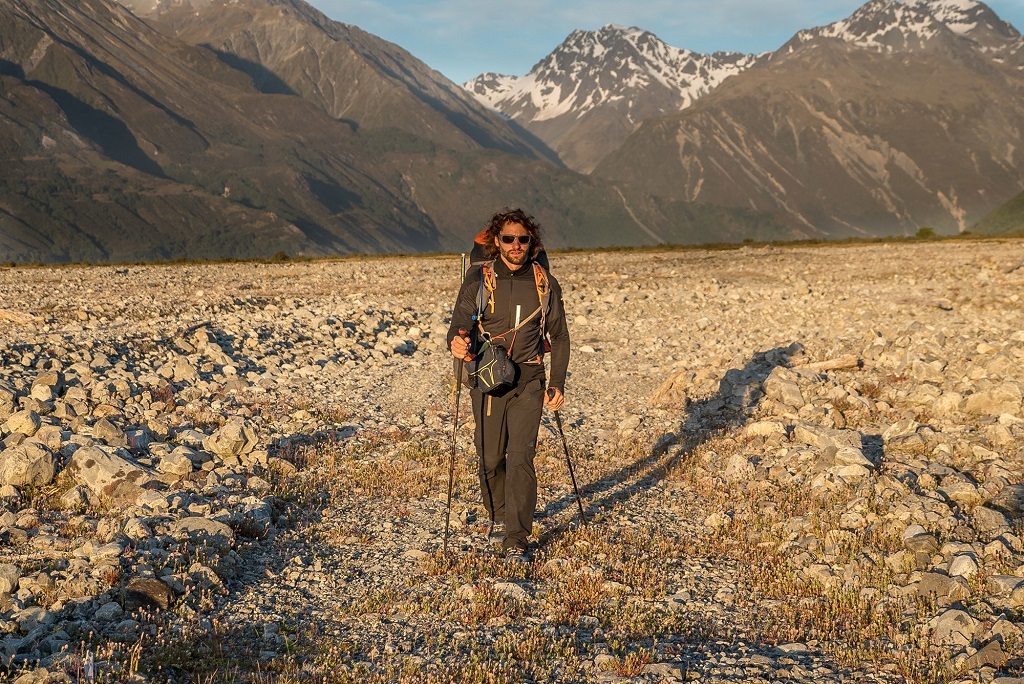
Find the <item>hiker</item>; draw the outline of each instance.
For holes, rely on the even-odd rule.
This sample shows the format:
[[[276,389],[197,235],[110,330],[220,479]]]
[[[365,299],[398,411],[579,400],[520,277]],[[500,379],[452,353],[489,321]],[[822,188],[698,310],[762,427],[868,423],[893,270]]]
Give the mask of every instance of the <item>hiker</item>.
[[[520,209],[506,210],[492,215],[483,246],[490,261],[471,267],[462,284],[454,309],[448,336],[449,349],[456,359],[466,358],[486,348],[486,341],[507,353],[515,368],[507,386],[489,391],[480,377],[470,391],[476,424],[475,436],[482,499],[490,519],[489,537],[501,540],[504,557],[515,562],[530,560],[528,538],[531,534],[537,499],[537,483],[534,460],[543,404],[556,411],[563,405],[570,342],[559,283],[535,262],[543,248],[536,220]],[[545,381],[545,334],[551,346],[550,377]]]

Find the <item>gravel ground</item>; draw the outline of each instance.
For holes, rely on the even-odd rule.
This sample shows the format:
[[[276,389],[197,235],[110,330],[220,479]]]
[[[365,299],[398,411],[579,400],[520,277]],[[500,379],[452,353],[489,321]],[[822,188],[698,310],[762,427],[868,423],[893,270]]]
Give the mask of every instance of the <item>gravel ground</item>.
[[[541,487],[534,562],[509,566],[486,538],[475,482],[471,414],[463,394],[456,441],[456,483],[449,554],[442,554],[448,460],[452,452],[452,365],[442,343],[459,278],[458,257],[348,260],[336,262],[0,269],[0,438],[0,467],[31,443],[45,444],[55,465],[48,483],[4,479],[1,566],[17,569],[2,613],[8,674],[30,681],[80,680],[89,657],[100,676],[155,681],[981,681],[1016,682],[1024,662],[1024,546],[1021,542],[1024,357],[1024,245],[1018,241],[955,242],[553,255],[553,272],[564,288],[574,345],[563,422],[590,524],[582,526],[552,416],[542,426],[538,469]],[[111,502],[74,458],[84,446],[115,454],[154,478]],[[174,591],[167,610],[134,611],[124,589],[135,579],[157,579]],[[192,518],[202,519],[206,537],[178,534]],[[39,389],[47,372],[61,372],[63,382]],[[114,543],[113,560],[95,550]]]

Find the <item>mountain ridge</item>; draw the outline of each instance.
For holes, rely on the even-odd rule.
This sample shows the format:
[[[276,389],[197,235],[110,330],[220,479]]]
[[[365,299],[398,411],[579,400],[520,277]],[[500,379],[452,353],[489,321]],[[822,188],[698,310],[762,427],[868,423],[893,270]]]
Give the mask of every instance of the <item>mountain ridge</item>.
[[[296,255],[416,252],[464,249],[488,215],[508,204],[523,204],[545,224],[548,245],[575,247],[705,241],[705,219],[715,217],[717,238],[738,241],[752,231],[782,238],[789,229],[765,216],[651,199],[643,191],[574,173],[559,166],[533,141],[449,82],[432,96],[431,71],[402,50],[388,57],[389,44],[356,33],[364,47],[335,52],[356,59],[359,79],[334,81],[341,86],[379,91],[391,110],[409,114],[382,122],[371,110],[352,119],[331,116],[330,98],[296,94],[302,83],[327,82],[301,76],[317,58],[271,60],[274,46],[302,44],[301,36],[323,36],[320,13],[305,18],[300,0],[246,0],[242,13],[217,0],[199,4],[206,37],[194,43],[178,39],[159,21],[145,22],[112,0],[93,0],[68,6],[52,0],[13,0],[0,6],[0,113],[6,120],[0,144],[0,261],[120,261],[207,257],[266,257],[278,252]],[[436,101],[447,87],[458,96],[440,107]],[[180,28],[201,31],[191,20]],[[217,35],[239,40],[214,42]],[[240,49],[251,39],[251,54]]]
[[[484,74],[462,85],[481,101],[532,131],[554,148],[570,168],[589,173],[606,149],[623,140],[642,120],[684,108],[730,76],[757,63],[760,56],[723,52],[706,55],[668,45],[649,32],[638,28],[607,25],[595,32],[576,31],[523,77]],[[596,141],[604,141],[595,153],[590,151]]]
[[[1015,142],[1024,130],[1024,79],[1016,67],[984,58],[976,41],[948,29],[902,3],[872,0],[845,21],[800,34],[771,56],[767,63],[730,80],[685,111],[648,122],[597,167],[594,175],[616,180],[647,172],[653,192],[669,197],[776,212],[831,236],[878,233],[912,233],[920,226],[934,226],[945,232],[960,231],[1024,187],[1021,152]],[[863,35],[885,35],[887,40],[861,44]],[[909,28],[892,16],[923,20]],[[922,44],[906,36],[925,36]],[[931,32],[917,32],[921,25],[931,27]]]

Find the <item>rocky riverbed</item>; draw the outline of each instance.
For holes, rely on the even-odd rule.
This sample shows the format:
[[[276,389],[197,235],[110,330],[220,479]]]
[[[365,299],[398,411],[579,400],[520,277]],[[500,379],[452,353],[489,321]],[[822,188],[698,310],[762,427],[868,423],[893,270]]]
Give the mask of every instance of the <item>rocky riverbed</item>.
[[[1024,313],[1024,243],[1017,240],[555,255],[553,273],[563,285],[574,345],[563,423],[589,523],[582,526],[556,425],[545,417],[537,462],[541,488],[533,562],[507,565],[489,542],[476,492],[471,418],[464,393],[456,433],[456,481],[448,554],[442,552],[454,402],[444,336],[459,277],[459,257],[371,259],[318,262],[0,269],[0,674],[15,681],[613,682],[617,681],[1024,682]]]

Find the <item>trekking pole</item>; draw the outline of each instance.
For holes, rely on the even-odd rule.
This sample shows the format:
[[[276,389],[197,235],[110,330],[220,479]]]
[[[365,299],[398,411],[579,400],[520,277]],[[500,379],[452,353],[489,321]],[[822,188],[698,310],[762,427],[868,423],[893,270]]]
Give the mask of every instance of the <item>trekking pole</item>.
[[[579,510],[581,521],[585,527],[587,524],[587,520],[585,515],[581,497],[575,476],[559,411],[555,410],[553,412],[555,417],[569,472]],[[553,396],[554,389],[549,387],[548,396]]]
[[[465,358],[459,358],[456,363],[455,372],[455,394],[452,445],[449,468],[447,495],[445,529],[443,545],[443,553],[447,556],[447,551],[450,528],[451,505],[454,481],[454,470],[457,446],[457,430],[459,414],[463,368],[465,362]],[[466,266],[466,254],[462,254],[461,268],[463,279],[465,278]],[[459,334],[463,335],[464,331],[460,329]]]

